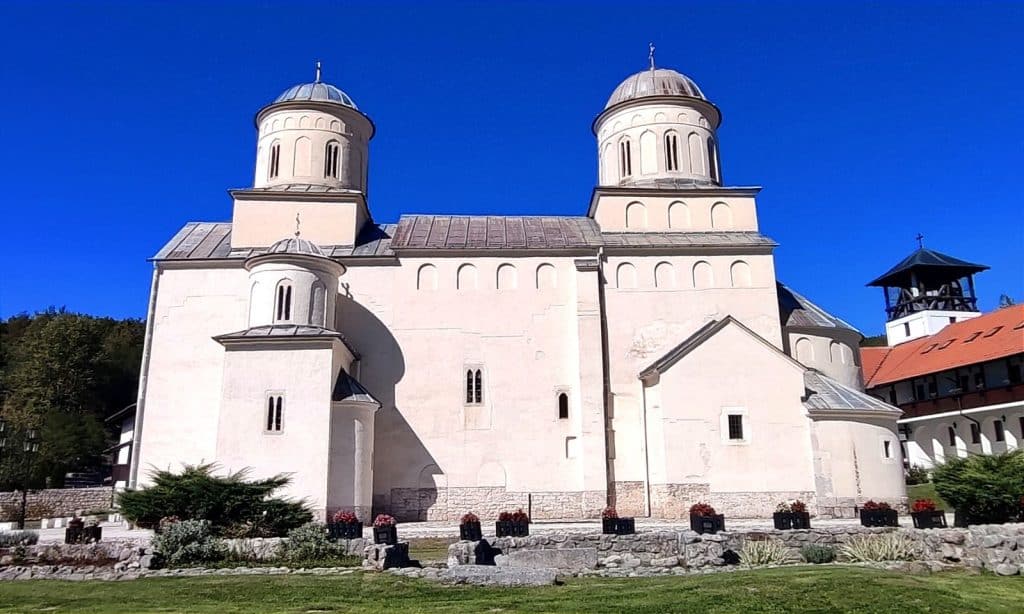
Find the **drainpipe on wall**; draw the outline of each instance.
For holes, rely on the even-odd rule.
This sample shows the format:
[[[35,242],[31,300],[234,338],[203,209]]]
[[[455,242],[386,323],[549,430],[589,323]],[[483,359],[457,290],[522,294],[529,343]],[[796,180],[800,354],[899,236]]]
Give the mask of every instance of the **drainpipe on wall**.
[[[644,515],[651,518],[651,502],[650,481],[647,420],[647,387],[641,379],[642,403],[642,438],[644,458]]]
[[[147,311],[144,345],[140,370],[139,385],[133,429],[130,472],[127,488],[136,488],[141,445],[144,411],[150,361],[156,299],[158,289],[160,272],[158,263],[154,263],[154,266],[149,303]]]
[[[596,254],[598,265],[598,292],[600,327],[601,333],[603,384],[603,408],[606,467],[606,505],[611,505],[612,495],[614,491],[614,462],[609,453],[615,442],[610,441],[611,424],[609,416],[610,390],[610,368],[607,317],[604,285],[604,270],[603,263],[605,258],[603,247],[599,247]]]

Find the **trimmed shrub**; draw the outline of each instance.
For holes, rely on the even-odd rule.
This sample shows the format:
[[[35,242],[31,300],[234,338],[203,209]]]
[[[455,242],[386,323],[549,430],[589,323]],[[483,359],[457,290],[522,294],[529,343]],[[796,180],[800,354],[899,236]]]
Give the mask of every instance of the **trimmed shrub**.
[[[153,546],[168,566],[182,566],[216,562],[222,560],[227,555],[227,550],[223,542],[213,536],[210,522],[205,520],[185,520],[180,522],[163,525],[161,532],[153,536]]]
[[[323,523],[311,522],[290,531],[286,539],[280,543],[277,554],[280,562],[293,566],[311,567],[358,566],[362,561],[361,557],[346,555],[339,544],[329,539],[327,528]]]
[[[971,455],[965,458],[952,458],[933,469],[933,482],[940,497],[949,504],[970,524],[993,523],[1002,523],[1014,520],[1019,512],[1019,502],[1024,493],[1024,450],[1015,450],[1009,453],[994,455]]]
[[[832,563],[836,558],[836,552],[834,548],[830,546],[809,544],[804,546],[800,549],[800,553],[803,559],[808,563],[817,564]]]
[[[905,536],[898,533],[889,533],[873,535],[857,535],[841,546],[839,551],[846,559],[852,562],[909,561],[913,559],[913,546],[911,541]]]
[[[280,536],[312,520],[312,515],[303,503],[270,497],[272,493],[290,482],[290,478],[283,475],[257,480],[248,480],[246,470],[223,476],[214,476],[215,465],[207,464],[196,466],[186,466],[179,475],[168,471],[154,471],[152,485],[144,489],[124,491],[119,498],[121,511],[125,518],[145,528],[155,528],[164,517],[209,520],[212,534],[236,537],[261,537]]]
[[[927,469],[920,465],[912,465],[906,470],[905,477],[905,483],[908,485],[916,485],[925,483],[929,481],[929,477]]]
[[[791,562],[793,558],[788,547],[778,540],[768,539],[770,540],[746,541],[743,546],[739,555],[740,563],[749,566],[760,565],[783,564]]]
[[[38,541],[39,536],[38,532],[29,530],[18,530],[12,531],[0,532],[0,548],[10,548],[14,547],[35,545]]]

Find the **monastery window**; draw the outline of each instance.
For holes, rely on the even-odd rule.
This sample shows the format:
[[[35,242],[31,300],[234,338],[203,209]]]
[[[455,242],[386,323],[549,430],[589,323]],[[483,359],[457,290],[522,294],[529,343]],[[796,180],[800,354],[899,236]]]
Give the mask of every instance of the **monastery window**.
[[[979,424],[972,422],[970,424],[971,444],[981,444],[981,434]]]
[[[659,288],[672,288],[676,286],[674,272],[674,268],[672,264],[668,262],[660,262],[655,267],[655,286]]]
[[[948,444],[950,448],[951,447],[955,448],[957,444],[956,439],[956,431],[954,427],[950,426],[947,429]]]
[[[265,432],[270,433],[278,433],[282,431],[283,427],[283,395],[279,394],[272,394],[267,397],[265,428]]]
[[[720,184],[719,163],[716,141],[710,136],[707,140],[710,173],[713,181]]]
[[[558,393],[558,419],[569,419],[569,401],[568,394],[564,392]]]
[[[640,137],[639,141],[640,151],[640,160],[641,174],[645,175],[654,174],[658,172],[657,138],[653,132],[649,131],[645,131]]]
[[[555,266],[547,263],[543,263],[538,266],[536,272],[536,287],[538,290],[545,289],[551,289],[555,288],[557,283]]]
[[[631,157],[631,144],[629,138],[624,138],[619,143],[619,152],[620,174],[620,178],[630,177],[632,174]]]
[[[736,414],[731,414],[727,416],[728,424],[728,433],[729,439],[735,441],[744,439],[743,416]]]
[[[268,178],[271,179],[278,177],[280,168],[280,142],[276,141],[271,145],[270,152],[270,156]]]
[[[678,144],[678,136],[675,132],[669,131],[664,135],[664,142],[666,165],[666,171],[679,171]]]
[[[887,439],[882,441],[883,445],[883,458],[888,459],[892,459],[892,441]]]
[[[735,261],[730,268],[730,278],[731,286],[735,288],[750,287],[752,284],[750,266],[744,261]]]
[[[457,270],[457,289],[463,290],[466,289],[477,289],[477,270],[475,266],[471,264],[464,264]]]
[[[693,265],[692,274],[692,280],[694,289],[701,289],[712,288],[714,285],[714,279],[713,270],[709,262],[703,261],[699,261]]]
[[[465,404],[470,405],[477,405],[482,404],[482,392],[483,388],[482,369],[478,368],[468,368],[465,373]]]
[[[322,282],[318,281],[313,284],[310,299],[310,324],[317,326],[326,326],[325,300],[326,296],[325,286]]]
[[[497,268],[496,283],[497,289],[502,290],[513,290],[517,288],[517,271],[515,266],[511,264],[502,264]]]
[[[630,289],[636,287],[636,268],[630,263],[621,263],[616,270],[616,287],[622,289]]]
[[[904,335],[909,337],[911,333],[910,326],[908,322],[903,324],[904,330]]]
[[[437,271],[435,266],[431,264],[424,264],[418,269],[417,276],[417,290],[437,290]]]
[[[577,457],[578,445],[578,439],[575,437],[566,437],[565,442],[565,454],[567,459],[573,459]]]
[[[275,315],[274,322],[290,322],[292,310],[292,284],[288,281],[284,281],[278,284],[276,295]]]
[[[713,229],[730,229],[733,225],[733,221],[730,206],[723,202],[718,202],[713,205],[711,209],[711,224]]]
[[[701,137],[696,133],[690,133],[688,137],[690,164],[690,170],[691,174],[699,175],[703,175],[707,174],[704,161],[705,160]]]
[[[829,354],[830,362],[835,363],[842,362],[842,355],[841,346],[838,342],[832,341],[829,345]]]
[[[340,144],[336,141],[331,140],[325,145],[325,160],[324,177],[329,178],[338,179],[339,175],[340,153]]]
[[[994,437],[996,442],[1005,442],[1005,431],[1003,422],[1000,418],[993,421]]]
[[[626,210],[626,229],[643,229],[647,227],[647,217],[645,205],[639,202],[634,202],[627,205]]]
[[[812,344],[808,338],[799,338],[795,344],[795,349],[796,359],[800,362],[806,365],[814,361],[814,353]]]
[[[668,208],[669,224],[670,229],[687,228],[690,226],[690,216],[688,206],[682,202],[672,202]]]
[[[602,162],[602,172],[603,170],[602,184],[606,185],[615,183],[615,160],[613,146],[611,143],[606,143],[603,151]]]

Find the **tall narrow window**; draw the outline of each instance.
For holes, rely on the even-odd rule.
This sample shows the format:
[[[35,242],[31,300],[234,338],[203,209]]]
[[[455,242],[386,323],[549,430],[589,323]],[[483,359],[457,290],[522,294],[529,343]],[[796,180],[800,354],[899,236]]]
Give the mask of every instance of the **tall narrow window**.
[[[272,179],[277,177],[279,173],[280,163],[280,142],[274,142],[271,146],[270,152],[268,177]]]
[[[709,160],[709,167],[712,180],[717,183],[721,183],[717,148],[717,144],[713,138],[709,137],[707,141]]]
[[[999,419],[994,421],[994,434],[996,442],[1005,442],[1005,434],[1003,421]]]
[[[466,389],[465,404],[482,404],[482,370],[472,368],[466,370]]]
[[[743,423],[743,416],[741,415],[730,414],[728,417],[728,424],[729,440],[744,440]]]
[[[956,430],[951,426],[947,427],[948,445],[955,448],[956,446]]]
[[[972,444],[981,444],[981,436],[980,429],[978,424],[972,422],[970,425],[971,441]]]
[[[889,440],[883,440],[883,456],[887,459],[892,458],[892,442]]]
[[[324,174],[326,178],[330,178],[337,179],[339,176],[340,146],[337,141],[330,141],[326,144],[325,153],[325,165]]]
[[[565,392],[558,394],[558,419],[568,419],[569,415],[569,403],[568,396]]]
[[[910,329],[910,325],[909,323],[905,323],[903,324],[904,328],[904,335],[908,337],[911,333]]]
[[[465,401],[468,405],[473,403],[474,396],[473,392],[474,388],[474,374],[473,370],[466,370],[466,394]]]
[[[631,157],[631,145],[629,139],[624,139],[619,143],[620,151],[620,176],[624,178],[632,176]]]
[[[283,427],[283,396],[279,395],[270,395],[267,400],[266,417],[265,430],[268,432],[281,432]]]
[[[276,296],[275,317],[275,322],[289,322],[291,319],[292,293],[292,287],[290,283],[284,282],[278,285]]]
[[[665,150],[666,170],[671,171],[679,171],[678,150],[678,139],[676,134],[672,132],[666,133],[664,138]]]

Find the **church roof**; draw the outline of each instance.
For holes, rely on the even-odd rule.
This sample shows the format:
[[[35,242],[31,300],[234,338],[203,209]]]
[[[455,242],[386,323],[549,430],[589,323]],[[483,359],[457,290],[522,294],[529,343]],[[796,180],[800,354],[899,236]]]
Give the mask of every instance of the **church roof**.
[[[314,82],[295,85],[285,91],[275,99],[274,103],[294,101],[319,101],[336,103],[353,109],[357,109],[355,102],[344,92],[335,86],[320,82]]]
[[[865,393],[846,386],[834,380],[815,370],[810,370],[804,373],[806,397],[803,402],[806,409],[814,411],[874,411],[892,413],[901,410]]]
[[[359,401],[375,403],[379,406],[380,402],[370,394],[360,382],[350,375],[343,368],[339,372],[332,394],[332,401],[336,402],[347,400]]]
[[[706,98],[694,81],[688,77],[674,70],[668,69],[649,69],[641,71],[629,76],[617,86],[605,105],[606,109],[623,102],[640,98],[656,96],[682,96],[706,100]]]
[[[787,327],[804,328],[831,328],[846,329],[861,334],[855,327],[841,319],[827,312],[817,305],[780,282],[777,282],[777,289],[780,314],[783,325]]]
[[[403,215],[393,236],[391,246],[393,250],[414,249],[544,249],[595,248],[602,245],[600,229],[596,222],[589,217],[523,216],[464,216],[442,215]]]
[[[988,266],[967,262],[927,248],[921,247],[878,278],[868,283],[869,286],[909,287],[911,283],[911,273],[933,277],[941,276],[946,280],[951,280],[982,271],[987,270]]]
[[[166,261],[228,259],[244,259],[249,257],[269,253],[266,248],[231,248],[231,223],[223,222],[189,222],[153,257],[153,260]],[[389,257],[394,255],[390,248],[391,237],[396,227],[396,224],[368,224],[357,238],[355,245],[318,246],[324,255],[329,258],[350,257]]]
[[[279,240],[270,246],[267,250],[266,254],[296,254],[326,257],[323,251],[315,243],[297,236]]]
[[[347,341],[342,333],[318,326],[287,324],[275,324],[252,327],[243,330],[224,334],[213,337],[217,342],[252,340],[262,340],[285,341],[300,339],[328,339],[335,338],[341,340],[355,357],[359,356],[355,350]]]
[[[710,248],[721,247],[774,247],[779,245],[770,238],[757,232],[739,231],[683,232],[613,232],[602,232],[602,240],[605,247],[665,248],[692,247]]]

